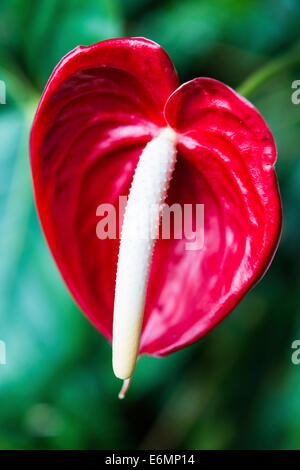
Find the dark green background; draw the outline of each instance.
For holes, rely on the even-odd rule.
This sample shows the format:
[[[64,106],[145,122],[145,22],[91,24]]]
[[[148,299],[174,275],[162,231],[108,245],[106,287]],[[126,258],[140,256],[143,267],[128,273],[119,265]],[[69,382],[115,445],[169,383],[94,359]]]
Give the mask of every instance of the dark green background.
[[[150,0],[103,1],[98,0],[0,0],[0,79],[7,83],[7,105],[0,105],[0,337],[7,344],[7,366],[0,366],[0,449],[7,449],[169,448],[190,449],[255,449],[300,448],[300,367],[291,363],[291,343],[300,337],[300,247],[299,225],[300,197],[300,107],[291,103],[291,81],[300,78],[300,2],[296,0],[263,1],[259,0],[175,0],[166,2]],[[131,389],[123,403],[117,399],[120,383],[111,372],[111,347],[87,321],[74,304],[62,282],[48,251],[38,223],[33,201],[28,152],[28,136],[37,102],[53,68],[63,55],[79,44],[87,45],[107,38],[124,36],[144,36],[159,42],[171,56],[182,82],[200,76],[214,77],[243,92],[259,109],[274,134],[279,154],[277,169],[283,202],[284,226],[279,250],[268,273],[224,322],[198,343],[163,359],[144,357],[139,360]]]

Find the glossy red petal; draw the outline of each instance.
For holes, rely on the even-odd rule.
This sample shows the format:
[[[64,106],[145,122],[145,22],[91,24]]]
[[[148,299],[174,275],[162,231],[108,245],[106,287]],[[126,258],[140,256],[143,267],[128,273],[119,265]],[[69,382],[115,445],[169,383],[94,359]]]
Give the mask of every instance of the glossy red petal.
[[[158,133],[161,126],[165,126],[163,111],[166,100],[178,85],[176,73],[168,55],[156,44],[143,38],[109,40],[89,47],[79,47],[66,56],[55,69],[44,91],[33,125],[30,142],[32,170],[36,202],[41,223],[51,251],[66,283],[75,299],[92,323],[111,340],[115,276],[119,240],[99,240],[96,235],[97,216],[96,209],[102,203],[111,203],[117,205],[119,195],[128,193],[134,169],[145,144]]]
[[[141,348],[142,352],[163,355],[193,342],[210,330],[232,310],[251,287],[265,272],[276,250],[281,230],[281,206],[275,173],[273,168],[276,158],[276,149],[271,133],[257,110],[246,100],[224,84],[212,79],[200,78],[184,84],[172,94],[165,106],[166,121],[178,132],[178,160],[169,193],[169,204],[176,202],[183,203],[204,204],[204,223],[205,239],[203,249],[196,251],[185,251],[185,240],[158,240],[151,271]]]

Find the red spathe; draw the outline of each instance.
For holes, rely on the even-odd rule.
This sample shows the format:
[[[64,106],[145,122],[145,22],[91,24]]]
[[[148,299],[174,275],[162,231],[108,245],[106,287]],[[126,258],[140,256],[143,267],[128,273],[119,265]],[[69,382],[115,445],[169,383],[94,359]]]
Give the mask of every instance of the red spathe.
[[[276,149],[272,135],[260,114],[248,101],[220,82],[207,78],[199,78],[179,86],[177,75],[168,55],[159,45],[142,38],[108,40],[89,47],[79,47],[66,56],[55,69],[44,91],[33,125],[30,144],[33,180],[39,217],[52,254],[73,297],[93,324],[111,341],[113,308],[119,240],[98,240],[96,233],[96,208],[103,203],[112,203],[117,208],[119,195],[127,195],[138,159],[145,145],[165,127],[170,125],[178,134],[177,161],[167,200],[168,204],[204,204],[204,248],[190,252],[185,249],[186,240],[158,240],[155,247],[148,288],[140,349],[140,353],[164,355],[195,341],[209,331],[229,313],[267,269],[277,247],[281,228],[281,205],[274,168]]]

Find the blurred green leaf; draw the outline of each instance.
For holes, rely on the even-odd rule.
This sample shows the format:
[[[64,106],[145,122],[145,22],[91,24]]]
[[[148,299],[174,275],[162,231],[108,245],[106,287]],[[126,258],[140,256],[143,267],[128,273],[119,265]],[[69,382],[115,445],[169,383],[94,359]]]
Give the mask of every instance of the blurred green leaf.
[[[300,367],[291,364],[291,342],[300,338],[299,304],[300,262],[299,214],[300,210],[300,154],[299,150],[300,106],[291,103],[291,82],[300,77],[300,59],[291,64],[285,63],[252,91],[251,100],[265,118],[275,138],[278,151],[277,170],[283,202],[284,220],[282,239],[276,256],[266,276],[243,300],[230,316],[200,342],[165,358],[140,357],[126,400],[116,400],[122,382],[113,376],[111,368],[111,347],[81,314],[68,293],[50,255],[39,226],[33,201],[28,149],[29,132],[40,92],[53,68],[63,55],[79,44],[89,44],[114,36],[145,36],[162,44],[173,59],[182,79],[189,80],[199,75],[214,76],[235,87],[255,72],[292,49],[299,40],[300,3],[296,0],[246,0],[242,2],[238,0],[171,0],[163,2],[156,0],[89,0],[0,0],[0,78],[7,84],[7,104],[0,107],[0,339],[7,343],[7,365],[0,367],[0,449],[33,449],[143,448],[198,449],[300,448],[299,405]]]
[[[0,33],[0,44],[10,48],[22,57],[22,67],[26,68],[32,80],[38,88],[44,87],[53,69],[63,56],[79,45],[88,45],[113,37],[119,37],[123,35],[122,21],[118,9],[117,1],[111,0],[91,0],[87,2],[83,0],[65,0],[61,2],[57,0],[29,0],[25,2],[21,0],[15,0],[6,3],[0,7],[0,26],[2,21],[3,25],[2,36]],[[17,39],[15,34],[10,37],[11,26],[6,30],[8,25],[14,25],[19,33]]]
[[[298,27],[300,16],[300,10],[299,5],[296,1],[286,2],[282,0],[278,2],[254,0],[246,0],[242,2],[238,0],[188,0],[184,2],[176,0],[171,0],[153,8],[143,14],[139,22],[130,26],[130,35],[147,37],[161,44],[169,53],[182,79],[187,80],[190,73],[196,76],[203,74],[210,76],[216,76],[222,80],[222,75],[226,76],[232,72],[231,62],[242,79],[242,71],[249,72],[249,66],[255,67],[259,65],[259,60],[280,47],[287,44],[289,39],[295,39],[298,34]],[[230,83],[234,84],[235,76]]]

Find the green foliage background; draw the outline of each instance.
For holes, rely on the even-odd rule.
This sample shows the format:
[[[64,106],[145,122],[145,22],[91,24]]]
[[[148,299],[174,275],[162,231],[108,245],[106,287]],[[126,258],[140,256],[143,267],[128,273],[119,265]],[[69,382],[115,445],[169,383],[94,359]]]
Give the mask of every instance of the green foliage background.
[[[300,367],[291,363],[291,343],[300,337],[300,107],[291,103],[291,81],[300,78],[300,2],[296,0],[173,0],[169,1],[139,0],[0,0],[0,78],[7,84],[7,105],[0,105],[0,339],[7,344],[7,366],[0,366],[0,449],[140,449],[300,449]],[[183,82],[198,76],[214,77],[245,93],[263,114],[275,137],[279,154],[277,169],[284,207],[284,228],[278,252],[268,273],[224,322],[198,343],[163,359],[143,357],[139,360],[131,389],[123,402],[116,400],[120,384],[112,375],[110,346],[87,321],[74,304],[62,282],[48,251],[38,223],[33,201],[28,152],[28,135],[39,97],[53,68],[63,55],[79,44],[88,45],[108,37],[144,36],[159,42],[169,53]]]

